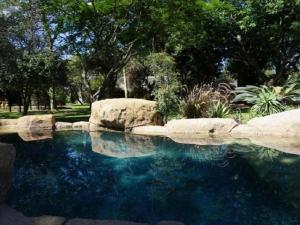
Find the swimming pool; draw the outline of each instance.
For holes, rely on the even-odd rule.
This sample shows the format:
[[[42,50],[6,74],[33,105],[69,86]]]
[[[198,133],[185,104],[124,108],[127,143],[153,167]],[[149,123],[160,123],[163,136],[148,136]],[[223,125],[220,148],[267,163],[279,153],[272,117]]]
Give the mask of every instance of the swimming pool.
[[[155,224],[159,221],[166,220],[178,221],[188,225],[238,225],[245,224],[258,225],[267,224],[278,225],[299,225],[300,205],[300,156],[281,152],[272,149],[251,145],[230,144],[226,145],[209,145],[201,146],[176,143],[167,138],[138,136],[121,133],[91,133],[79,131],[67,132],[55,132],[52,139],[28,142],[23,141],[17,134],[9,134],[0,136],[0,142],[11,143],[16,147],[16,158],[12,184],[7,199],[7,204],[29,216],[52,215],[70,218],[114,219],[125,220]]]

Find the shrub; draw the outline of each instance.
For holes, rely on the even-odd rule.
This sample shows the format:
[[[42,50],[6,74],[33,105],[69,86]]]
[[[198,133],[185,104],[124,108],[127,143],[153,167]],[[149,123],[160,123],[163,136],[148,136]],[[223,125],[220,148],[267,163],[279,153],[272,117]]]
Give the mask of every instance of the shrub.
[[[192,90],[185,89],[186,94],[181,102],[181,110],[183,115],[187,118],[194,118],[211,117],[213,112],[214,102],[219,102],[225,105],[229,101],[231,92],[230,87],[224,84],[219,84],[216,88],[209,84],[205,84],[200,86],[196,85]]]
[[[211,85],[203,85],[199,86],[197,85],[191,90],[189,90],[185,88],[186,97],[185,95],[181,103],[181,110],[183,114],[186,118],[195,118],[208,117],[209,115],[209,110],[211,105],[211,101],[214,95],[214,91]]]
[[[174,60],[173,57],[165,53],[153,53],[146,57],[145,64],[149,70],[151,78],[149,82],[153,87],[152,93],[154,97],[158,104],[158,110],[165,116],[165,120],[167,120],[169,116],[178,112],[179,104],[179,99],[178,95],[181,90],[181,85],[178,79],[178,74],[176,73]]]
[[[252,111],[256,112],[258,114],[263,115],[267,115],[284,111],[285,107],[281,102],[282,100],[282,96],[278,93],[274,87],[269,87],[264,85],[260,87],[254,86],[252,86],[240,87],[235,90],[236,96],[233,100],[233,102],[242,101],[252,105]]]

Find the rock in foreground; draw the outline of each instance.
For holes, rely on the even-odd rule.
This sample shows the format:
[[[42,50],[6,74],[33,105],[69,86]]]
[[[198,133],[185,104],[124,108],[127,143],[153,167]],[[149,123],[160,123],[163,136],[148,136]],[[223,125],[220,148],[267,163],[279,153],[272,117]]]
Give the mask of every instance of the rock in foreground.
[[[197,135],[195,134],[212,135],[229,135],[230,131],[239,124],[235,120],[231,119],[209,118],[200,118],[198,119],[189,119],[173,120],[167,123],[166,126],[168,131],[168,135],[172,136],[174,134],[190,134]]]
[[[92,104],[92,109],[91,116],[89,122],[94,125],[121,130],[130,129],[134,127],[149,125],[162,125],[162,118],[160,114],[157,110],[157,106],[156,102],[140,99],[129,99],[122,98],[118,99],[110,99],[98,101]]]
[[[255,118],[250,121],[246,124],[255,129],[256,129],[258,134],[271,135],[283,136],[287,136],[291,137],[294,136],[299,136],[300,138],[300,109],[295,109],[297,110],[292,110],[279,113],[270,115],[268,116]]]

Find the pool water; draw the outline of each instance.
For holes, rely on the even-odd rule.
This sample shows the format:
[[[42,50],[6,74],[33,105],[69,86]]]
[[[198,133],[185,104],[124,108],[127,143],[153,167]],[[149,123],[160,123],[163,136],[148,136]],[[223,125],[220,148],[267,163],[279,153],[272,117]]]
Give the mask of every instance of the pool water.
[[[81,132],[56,132],[53,139],[29,142],[24,142],[15,134],[0,136],[0,142],[13,143],[17,149],[13,183],[8,195],[7,204],[29,216],[52,215],[69,218],[116,219],[155,224],[159,221],[166,220],[178,221],[188,225],[299,225],[300,207],[300,156],[288,154],[257,146],[228,145],[210,146],[182,145],[166,138],[135,136],[127,135],[120,133],[90,133]]]

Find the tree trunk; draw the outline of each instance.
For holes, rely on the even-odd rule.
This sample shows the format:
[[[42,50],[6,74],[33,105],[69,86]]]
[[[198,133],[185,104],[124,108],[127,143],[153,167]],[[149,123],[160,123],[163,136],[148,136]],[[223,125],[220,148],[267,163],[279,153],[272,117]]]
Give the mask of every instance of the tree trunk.
[[[102,85],[102,86],[99,91],[99,95],[97,96],[97,100],[108,98],[112,98],[114,94],[116,84],[117,80],[116,76],[114,75],[110,75],[112,76],[107,77],[104,81]]]
[[[23,112],[23,116],[27,115],[28,113],[30,103],[30,99],[29,101],[27,96],[27,100],[26,98],[24,99]]]
[[[55,90],[54,86],[53,86],[49,88],[48,92],[50,100],[50,110],[53,111],[56,109],[55,102]]]
[[[127,83],[126,72],[125,68],[123,68],[123,72],[124,86],[124,92],[125,98],[128,98],[128,94]]]
[[[28,113],[29,108],[31,100],[31,93],[29,91],[25,91],[23,99],[23,116],[27,115]]]

